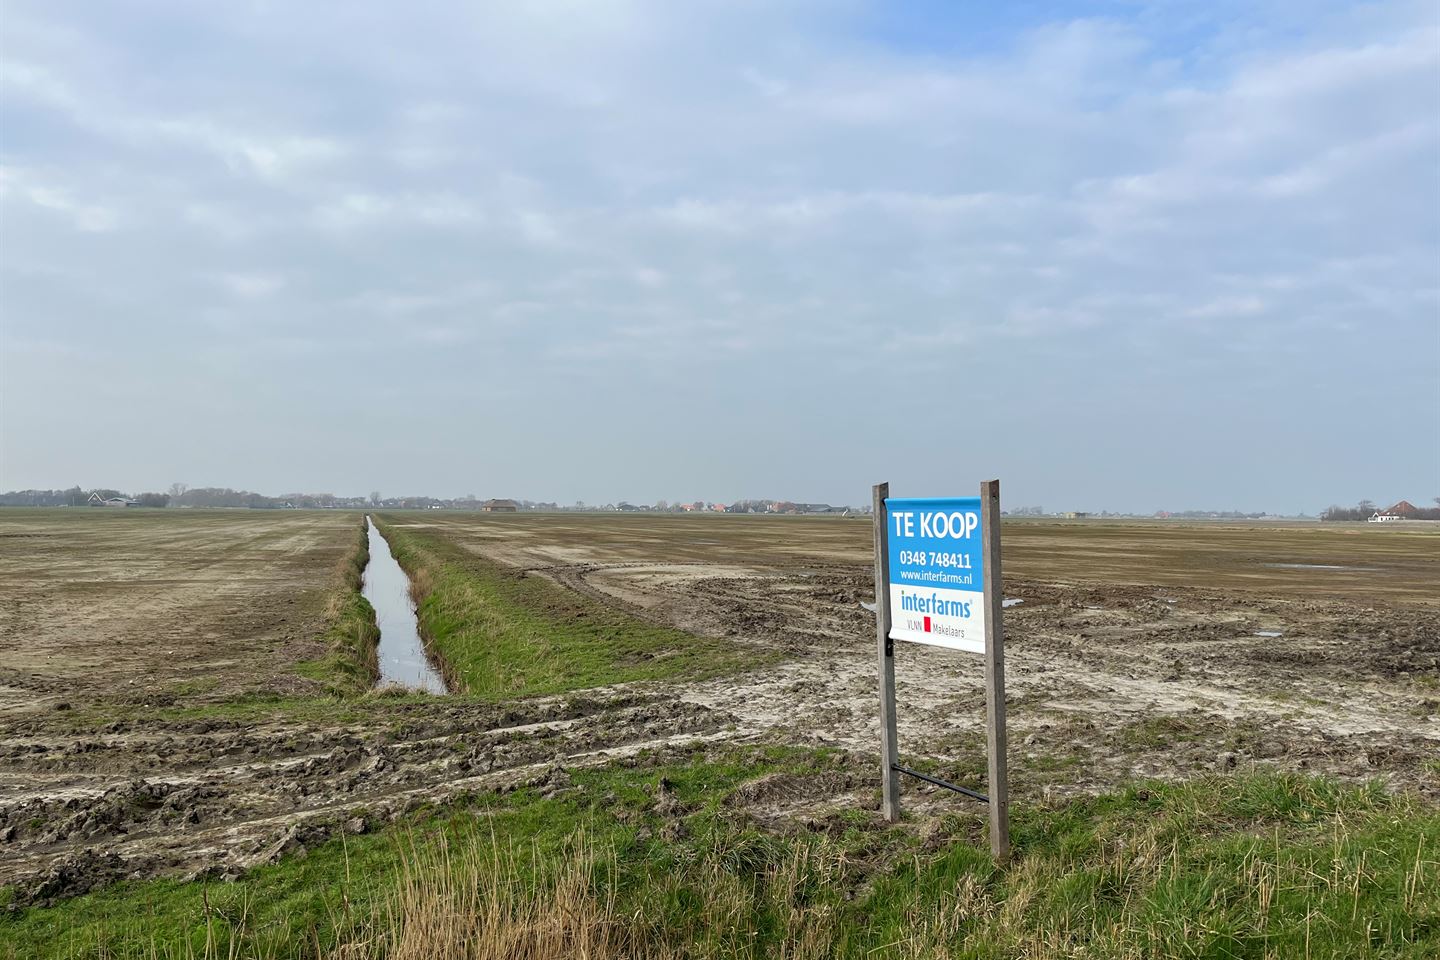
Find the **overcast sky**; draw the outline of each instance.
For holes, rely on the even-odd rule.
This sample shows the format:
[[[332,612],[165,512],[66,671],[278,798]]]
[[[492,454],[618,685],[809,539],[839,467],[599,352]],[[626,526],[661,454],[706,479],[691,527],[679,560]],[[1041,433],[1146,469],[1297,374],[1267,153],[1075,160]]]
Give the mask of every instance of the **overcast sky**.
[[[109,485],[136,492],[181,482],[283,492],[475,494],[575,501],[771,497],[859,504],[882,478],[900,495],[972,493],[981,478],[1002,477],[1006,505],[1066,509],[1234,508],[1314,511],[1332,502],[1440,496],[1440,24],[1437,3],[1083,3],[681,2],[369,3],[3,2],[0,122],[0,488]]]

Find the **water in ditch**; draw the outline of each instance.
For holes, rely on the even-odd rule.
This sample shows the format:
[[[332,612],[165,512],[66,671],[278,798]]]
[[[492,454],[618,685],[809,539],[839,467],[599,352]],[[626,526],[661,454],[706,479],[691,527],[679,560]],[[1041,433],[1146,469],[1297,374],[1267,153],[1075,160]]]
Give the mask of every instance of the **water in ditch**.
[[[378,647],[379,687],[395,686],[438,694],[447,692],[443,679],[430,662],[420,638],[415,610],[409,591],[409,578],[394,558],[385,539],[367,515],[366,520],[369,551],[369,560],[363,575],[362,593],[375,610],[380,636]]]

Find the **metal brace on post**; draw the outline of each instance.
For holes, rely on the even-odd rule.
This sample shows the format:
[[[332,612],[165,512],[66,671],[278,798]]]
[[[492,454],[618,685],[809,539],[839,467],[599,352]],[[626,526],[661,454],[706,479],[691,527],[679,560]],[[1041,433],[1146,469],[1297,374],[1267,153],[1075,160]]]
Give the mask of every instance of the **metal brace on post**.
[[[890,636],[892,621],[889,585],[889,557],[886,507],[885,502],[889,494],[889,486],[887,481],[872,487],[872,504],[874,523],[876,622],[879,672],[882,784],[882,814],[887,822],[894,823],[900,820],[898,734],[897,730],[894,661],[894,642]]]

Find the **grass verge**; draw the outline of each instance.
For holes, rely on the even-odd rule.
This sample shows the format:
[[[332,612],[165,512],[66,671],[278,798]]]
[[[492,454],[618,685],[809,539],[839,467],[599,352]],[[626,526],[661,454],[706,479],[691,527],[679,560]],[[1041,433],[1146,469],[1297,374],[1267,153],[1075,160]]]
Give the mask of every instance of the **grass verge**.
[[[965,811],[925,825],[888,827],[855,806],[809,820],[771,819],[757,802],[838,774],[850,761],[840,753],[753,748],[632,768],[616,766],[561,775],[519,793],[482,795],[375,835],[344,838],[223,885],[161,881],[125,884],[58,904],[0,916],[0,957],[259,957],[694,958],[964,957],[977,958],[1429,958],[1440,954],[1440,812],[1414,797],[1269,772],[1133,787],[1106,796],[1014,810],[1015,861],[998,868],[980,847],[981,819]]]
[[[322,638],[328,652],[321,658],[303,662],[297,667],[302,676],[323,682],[331,695],[346,696],[366,692],[373,687],[379,676],[377,647],[380,635],[374,609],[362,594],[364,572],[369,561],[368,532],[362,518],[355,544],[338,562],[335,572],[336,585],[328,601],[326,612],[327,628]]]
[[[452,690],[490,700],[545,694],[634,681],[677,678],[694,679],[738,670],[764,661],[752,650],[721,639],[698,637],[670,627],[650,623],[544,579],[475,555],[432,531],[409,529],[391,522],[377,521],[395,557],[410,577],[421,633]]]

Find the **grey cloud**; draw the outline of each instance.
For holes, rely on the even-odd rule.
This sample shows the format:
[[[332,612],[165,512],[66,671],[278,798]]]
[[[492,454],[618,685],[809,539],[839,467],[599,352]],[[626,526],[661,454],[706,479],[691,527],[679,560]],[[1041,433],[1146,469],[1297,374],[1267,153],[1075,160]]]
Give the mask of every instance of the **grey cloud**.
[[[7,38],[0,213],[5,418],[0,483],[162,485],[176,479],[267,488],[486,490],[564,500],[769,494],[856,501],[878,471],[926,490],[977,471],[1011,476],[1021,496],[1093,506],[1263,506],[1290,510],[1388,490],[1420,498],[1440,480],[1435,446],[1396,444],[1364,464],[1333,464],[1330,435],[1410,412],[1418,435],[1436,436],[1440,60],[1432,9],[1405,4],[1297,16],[1283,5],[1139,7],[1131,18],[1034,24],[985,49],[958,54],[877,42],[864,30],[869,5],[637,3],[333,7],[161,4],[68,22],[50,5],[16,4]],[[186,449],[129,448],[113,427],[140,405],[164,406]],[[971,395],[998,399],[966,450],[924,443]],[[221,438],[293,448],[302,416],[325,423],[324,439],[282,459],[236,455]],[[1237,503],[1226,465],[1270,459],[1276,430],[1292,445]],[[848,450],[886,432],[902,409],[921,422],[866,461]],[[1227,452],[1207,469],[1187,468],[1190,442]],[[1103,429],[1111,440],[1087,451],[1055,433]],[[1382,359],[1375,340],[1419,346]],[[374,457],[337,456],[325,446],[370,449]],[[385,410],[366,403],[375,384],[385,386]],[[52,438],[70,431],[84,442],[59,450]]]

